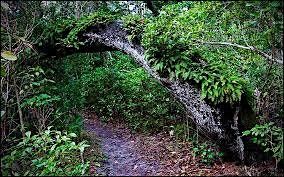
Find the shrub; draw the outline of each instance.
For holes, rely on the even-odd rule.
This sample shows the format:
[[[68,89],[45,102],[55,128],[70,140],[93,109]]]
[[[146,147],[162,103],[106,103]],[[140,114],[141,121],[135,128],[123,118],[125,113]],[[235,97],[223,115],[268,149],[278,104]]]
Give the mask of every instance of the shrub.
[[[144,28],[146,24],[148,21],[148,19],[146,18],[140,17],[142,16],[130,14],[122,17],[123,25],[129,35],[128,38],[131,41],[141,41],[143,32],[144,32]]]
[[[251,129],[243,132],[243,136],[251,136],[251,140],[258,145],[259,145],[263,148],[264,152],[267,152],[272,153],[276,161],[276,168],[278,163],[282,160],[283,160],[283,129],[280,127],[278,127],[272,122],[268,123],[266,123],[261,125],[257,124]]]
[[[65,58],[59,65],[61,69],[62,76],[58,86],[58,93],[64,102],[65,106],[71,109],[75,107],[80,108],[84,106],[92,106],[95,110],[101,119],[108,121],[111,120],[123,120],[134,130],[149,131],[162,129],[165,124],[176,119],[176,117],[182,116],[182,106],[174,100],[164,88],[148,76],[142,68],[138,68],[132,60],[127,56],[119,52],[96,54],[91,56],[82,54],[73,55]]]
[[[148,76],[142,68],[138,68],[131,60],[128,56],[123,55],[120,53],[112,53],[110,58],[108,59],[105,67],[96,68],[89,78],[92,78],[88,84],[92,86],[88,92],[92,101],[93,106],[102,118],[106,120],[112,120],[121,119],[126,121],[133,130],[147,131],[160,130],[168,123],[170,122],[180,115],[182,115],[182,106],[175,100],[171,97],[169,92],[168,92],[160,85]],[[85,75],[81,77],[87,77]]]
[[[217,151],[212,148],[205,142],[206,143],[198,144],[199,143],[195,144],[194,142],[193,153],[193,155],[196,156],[200,156],[201,158],[201,162],[207,164],[207,165],[211,165],[214,162],[220,159],[223,155],[223,153]]]
[[[89,167],[89,162],[84,161],[83,155],[85,148],[89,146],[85,141],[75,144],[75,138],[77,137],[75,133],[59,132],[61,131],[51,130],[51,127],[47,127],[49,128],[41,133],[32,136],[30,131],[26,132],[26,138],[22,141],[16,146],[12,148],[16,150],[14,150],[8,155],[4,156],[1,160],[1,171],[3,175],[19,175],[24,176],[28,175],[43,176],[49,175],[56,176],[62,175],[67,176],[78,176],[85,175],[86,171]]]

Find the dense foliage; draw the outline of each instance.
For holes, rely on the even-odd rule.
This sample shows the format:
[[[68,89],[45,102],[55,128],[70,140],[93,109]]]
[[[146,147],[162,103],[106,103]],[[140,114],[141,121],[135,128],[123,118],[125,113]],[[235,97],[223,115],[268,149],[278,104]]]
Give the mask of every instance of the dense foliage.
[[[272,153],[276,161],[276,164],[278,164],[278,162],[284,158],[283,155],[283,129],[279,128],[280,127],[275,126],[273,122],[269,122],[271,123],[266,123],[262,125],[258,125],[258,124],[250,130],[247,130],[243,132],[243,136],[253,135],[252,141],[257,144],[261,146],[264,150],[264,152],[267,152]]]
[[[273,151],[273,155],[277,161],[283,158],[283,141],[281,141],[283,134],[281,130],[283,114],[283,67],[277,61],[283,47],[283,32],[283,15],[281,12],[282,3],[274,1],[275,2],[223,2],[214,3],[208,2],[187,2],[164,6],[161,11],[158,17],[152,19],[145,25],[142,43],[146,50],[146,55],[149,61],[152,65],[162,76],[174,79],[180,79],[195,83],[201,90],[201,96],[216,104],[226,102],[232,105],[240,104],[242,98],[254,109],[255,113],[261,117],[260,122],[256,127],[266,127],[265,131],[274,132],[275,136],[270,137],[271,144],[265,151]],[[267,126],[262,122],[271,122],[278,122],[278,126]],[[252,141],[260,145],[262,141],[267,141],[263,137],[257,142],[253,136]],[[255,127],[251,130],[246,132],[255,132]],[[268,53],[274,57],[267,57]]]
[[[57,1],[32,1],[28,2],[16,1],[6,2],[1,2],[1,165],[1,173],[8,175],[85,175],[89,169],[89,161],[83,158],[84,148],[88,146],[85,141],[78,141],[84,139],[82,111],[85,107],[92,107],[104,121],[124,122],[135,131],[152,133],[165,130],[173,132],[176,138],[195,141],[188,132],[195,129],[190,127],[181,104],[174,99],[166,89],[156,82],[141,68],[136,65],[130,57],[118,52],[88,53],[68,54],[83,48],[86,41],[81,40],[83,31],[90,29],[96,30],[113,21],[119,20],[128,34],[128,40],[144,47],[146,58],[154,69],[163,77],[190,83],[200,90],[201,96],[211,106],[221,107],[226,105],[233,109],[245,105],[253,109],[252,124],[248,130],[243,130],[243,136],[248,136],[252,142],[259,146],[276,160],[277,165],[283,158],[283,33],[283,1],[229,2],[154,2],[158,14],[153,13],[140,2],[135,2]],[[196,142],[194,142],[194,154],[202,157],[204,163],[210,164],[221,154],[210,149],[207,143]],[[65,55],[70,55],[59,59],[52,53],[45,53],[55,48],[62,50],[69,49]],[[239,119],[246,120],[239,115]]]
[[[62,82],[58,91],[65,94],[65,104],[70,104],[77,105],[79,109],[87,105],[92,106],[102,119],[109,120],[123,120],[130,125],[129,126],[135,130],[149,131],[160,130],[166,125],[171,122],[174,122],[178,119],[182,119],[182,106],[177,103],[169,94],[166,90],[148,76],[142,69],[137,67],[130,58],[120,53],[104,53],[100,55],[89,54],[83,55],[82,54],[69,56],[64,59],[59,70],[63,77],[64,85]]]
[[[160,73],[173,79],[193,80],[200,85],[203,98],[207,98],[215,103],[226,102],[232,103],[240,101],[242,93],[245,93],[248,97],[252,97],[253,90],[260,86],[251,81],[255,79],[247,74],[253,71],[252,65],[263,65],[263,59],[255,52],[229,45],[233,43],[246,46],[248,45],[253,46],[261,50],[268,50],[273,44],[280,50],[280,40],[274,40],[281,38],[281,23],[283,23],[280,15],[271,16],[280,10],[280,3],[267,4],[275,7],[275,11],[271,12],[260,3],[252,4],[242,2],[222,4],[224,3],[199,2],[201,3],[183,3],[166,6],[162,10],[159,16],[146,26],[142,41],[143,45],[146,49],[147,58]],[[266,23],[273,18],[276,24],[272,26]],[[222,43],[213,43],[217,41],[230,43],[222,47]],[[266,16],[261,16],[261,13],[266,13]],[[282,80],[278,80],[279,87]],[[256,16],[261,19],[255,19]],[[224,11],[224,8],[228,9]]]
[[[88,162],[84,163],[84,156],[83,158],[84,149],[89,146],[83,141],[79,143],[74,142],[74,138],[76,137],[76,133],[70,133],[51,130],[51,127],[48,127],[45,131],[38,134],[32,136],[30,131],[26,132],[26,138],[16,146],[14,146],[13,151],[8,155],[1,159],[1,171],[3,175],[28,176],[38,176],[53,175],[51,176],[63,175],[74,176],[87,174],[86,173],[89,166]],[[77,158],[81,154],[81,159]]]

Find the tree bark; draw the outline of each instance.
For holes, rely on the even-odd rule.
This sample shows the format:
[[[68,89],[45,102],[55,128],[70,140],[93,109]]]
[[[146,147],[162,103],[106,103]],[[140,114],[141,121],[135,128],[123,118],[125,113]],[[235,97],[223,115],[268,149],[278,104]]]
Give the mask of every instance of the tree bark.
[[[191,116],[190,117],[196,124],[199,130],[205,134],[224,147],[228,150],[234,153],[237,158],[244,161],[244,147],[243,142],[240,135],[237,123],[233,119],[233,115],[231,118],[225,117],[223,111],[219,108],[209,105],[206,101],[201,99],[201,94],[199,89],[193,86],[188,83],[183,83],[177,80],[172,81],[167,78],[161,78],[157,72],[151,68],[148,62],[145,58],[144,53],[144,49],[139,45],[133,43],[127,39],[127,33],[123,30],[121,22],[115,22],[108,25],[103,29],[99,31],[94,32],[90,31],[86,31],[83,35],[87,43],[97,43],[102,44],[110,48],[119,50],[133,57],[136,62],[148,72],[151,77],[155,78],[158,82],[164,86],[185,106],[187,114]]]
[[[132,57],[136,63],[145,69],[149,75],[157,80],[161,84],[171,92],[173,96],[179,100],[184,106],[188,115],[198,128],[198,131],[209,137],[223,148],[233,153],[233,156],[242,161],[244,160],[244,145],[239,133],[238,122],[234,121],[234,114],[228,116],[222,108],[211,105],[201,98],[201,94],[199,89],[188,83],[177,80],[172,81],[167,78],[161,78],[157,72],[153,69],[145,58],[144,49],[139,45],[128,40],[126,31],[122,27],[120,20],[99,27],[94,26],[88,28],[77,37],[86,44],[78,49],[72,48],[61,48],[51,47],[51,50],[46,51],[50,54],[62,57],[63,56],[78,52],[98,52],[114,50],[119,50]]]

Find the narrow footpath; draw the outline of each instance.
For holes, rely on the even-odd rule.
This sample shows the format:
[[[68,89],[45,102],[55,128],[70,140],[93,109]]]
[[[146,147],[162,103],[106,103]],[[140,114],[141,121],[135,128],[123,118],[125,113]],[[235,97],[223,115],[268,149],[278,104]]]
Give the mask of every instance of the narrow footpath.
[[[155,175],[159,168],[159,163],[154,160],[147,160],[143,159],[142,154],[136,151],[136,148],[134,147],[135,139],[131,135],[127,129],[120,127],[115,127],[107,125],[103,125],[98,119],[94,113],[93,115],[93,119],[85,119],[85,128],[87,132],[94,132],[100,140],[101,144],[101,148],[103,152],[107,157],[105,164],[101,168],[97,169],[97,173],[101,175],[114,176],[150,176]]]
[[[253,167],[239,166],[232,162],[222,162],[216,163],[211,166],[207,166],[201,163],[199,159],[193,156],[190,150],[191,144],[190,142],[178,142],[173,138],[171,138],[166,132],[150,135],[145,135],[132,132],[122,124],[102,123],[93,111],[87,111],[83,113],[84,119],[84,127],[86,132],[94,139],[99,140],[102,153],[107,157],[102,166],[96,169],[96,173],[100,175],[107,176],[175,176],[179,175],[194,176],[224,176],[233,175],[258,176],[262,174],[261,170],[265,165],[261,167]]]

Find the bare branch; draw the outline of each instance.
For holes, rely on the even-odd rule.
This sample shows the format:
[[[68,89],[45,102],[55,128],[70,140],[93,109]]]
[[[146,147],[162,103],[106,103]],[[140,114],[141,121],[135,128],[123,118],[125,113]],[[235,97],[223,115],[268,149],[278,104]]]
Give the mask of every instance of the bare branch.
[[[195,41],[203,44],[223,45],[224,45],[236,47],[244,49],[253,51],[257,53],[267,59],[270,60],[277,62],[279,64],[283,64],[283,57],[282,60],[278,60],[275,58],[271,56],[266,53],[261,51],[255,47],[253,46],[245,46],[233,43],[225,42],[210,42],[197,40]]]

